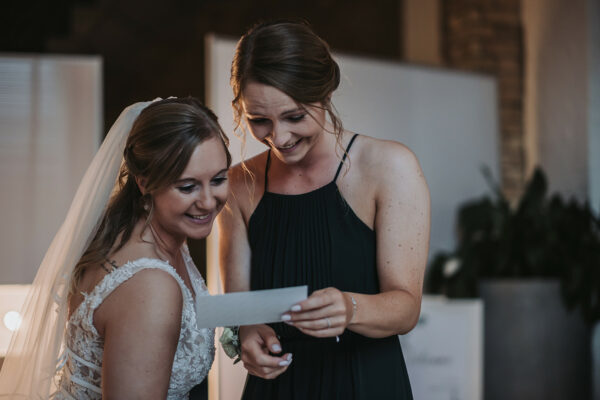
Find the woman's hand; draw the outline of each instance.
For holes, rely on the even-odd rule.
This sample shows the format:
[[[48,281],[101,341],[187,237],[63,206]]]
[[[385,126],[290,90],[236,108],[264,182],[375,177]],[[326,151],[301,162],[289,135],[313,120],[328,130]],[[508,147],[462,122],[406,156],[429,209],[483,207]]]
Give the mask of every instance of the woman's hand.
[[[292,354],[288,353],[278,356],[270,355],[282,353],[281,345],[273,329],[266,325],[259,325],[241,326],[238,333],[241,345],[241,359],[245,367],[250,374],[266,379],[272,379],[278,376],[286,370],[292,361]]]
[[[338,336],[342,334],[351,322],[354,315],[353,303],[351,299],[351,295],[332,287],[328,287],[314,292],[305,300],[292,307],[290,311],[282,316],[282,321],[295,327],[307,335],[318,337],[329,337]]]

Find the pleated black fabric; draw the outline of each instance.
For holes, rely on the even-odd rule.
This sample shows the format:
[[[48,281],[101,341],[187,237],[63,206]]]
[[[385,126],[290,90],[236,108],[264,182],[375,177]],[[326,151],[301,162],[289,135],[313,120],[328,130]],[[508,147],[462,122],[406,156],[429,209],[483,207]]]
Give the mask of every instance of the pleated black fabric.
[[[299,195],[285,195],[268,192],[266,177],[270,161],[265,168],[265,192],[249,222],[248,232],[252,252],[251,269],[251,290],[257,290],[308,284],[310,292],[332,286],[344,291],[371,294],[379,293],[376,259],[375,233],[358,218],[343,198],[336,185],[336,180],[346,156],[344,156],[333,181],[319,189]],[[284,352],[293,353],[293,361],[287,371],[274,380],[266,380],[249,375],[242,399],[412,399],[411,389],[399,341],[397,336],[374,340],[347,330],[341,337],[339,343],[333,338],[320,339],[305,335],[295,328],[283,323],[271,324],[280,338]],[[347,153],[355,139],[355,135],[348,146]]]

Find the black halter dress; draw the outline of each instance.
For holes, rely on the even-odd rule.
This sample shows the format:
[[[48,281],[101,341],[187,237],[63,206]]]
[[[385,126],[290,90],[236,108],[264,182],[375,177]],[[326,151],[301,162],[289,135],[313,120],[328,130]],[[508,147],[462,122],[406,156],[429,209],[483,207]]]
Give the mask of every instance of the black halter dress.
[[[333,180],[328,184],[310,192],[297,195],[286,195],[269,192],[267,187],[270,158],[269,152],[265,172],[265,192],[249,221],[248,232],[252,255],[251,264],[251,290],[258,290],[308,284],[309,292],[328,287],[335,287],[342,291],[370,294],[379,293],[379,286],[376,265],[376,234],[356,216],[337,188],[336,181],[346,157],[342,159]],[[328,399],[413,399],[400,343],[397,336],[374,339],[346,330],[337,343],[335,338],[316,338],[304,334],[295,328],[283,323],[270,324],[281,339],[283,353],[292,352],[293,361],[287,370],[273,381],[249,375],[242,399]],[[347,154],[355,139],[356,134],[346,149]]]

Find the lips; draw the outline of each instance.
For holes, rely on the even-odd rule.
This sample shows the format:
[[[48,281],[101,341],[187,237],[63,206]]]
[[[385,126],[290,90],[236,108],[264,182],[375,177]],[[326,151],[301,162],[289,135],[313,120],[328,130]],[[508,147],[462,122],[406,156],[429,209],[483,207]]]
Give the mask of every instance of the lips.
[[[281,152],[285,153],[293,151],[295,149],[302,139],[298,139],[297,141],[287,146],[276,147]]]
[[[210,221],[212,216],[212,213],[197,214],[193,214],[185,213],[186,217],[194,223],[201,224],[202,224],[206,223]]]

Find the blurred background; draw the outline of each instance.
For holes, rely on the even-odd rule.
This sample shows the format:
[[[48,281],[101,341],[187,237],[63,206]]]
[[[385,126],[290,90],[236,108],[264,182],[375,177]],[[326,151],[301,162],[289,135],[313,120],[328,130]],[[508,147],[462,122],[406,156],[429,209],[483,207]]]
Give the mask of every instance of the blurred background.
[[[471,166],[480,190],[464,194],[459,205],[432,186],[432,199],[452,215],[453,238],[432,250],[426,288],[428,295],[421,322],[403,346],[414,349],[406,355],[413,384],[416,398],[431,399],[557,398],[600,398],[599,342],[593,335],[600,313],[600,254],[598,213],[600,209],[600,0],[308,0],[301,2],[266,0],[178,0],[161,2],[100,0],[35,0],[28,2],[6,1],[0,10],[0,206],[3,210],[1,234],[5,261],[0,271],[0,311],[3,316],[16,308],[68,206],[80,178],[105,132],[125,106],[137,101],[170,96],[196,96],[216,108],[216,72],[228,79],[228,63],[210,67],[220,40],[228,46],[258,20],[278,18],[305,18],[340,58],[351,82],[355,65],[393,70],[401,77],[449,76],[471,82],[481,80],[489,108],[489,129],[477,131],[494,154],[488,157],[476,140],[461,143],[462,152],[475,154],[481,163]],[[36,132],[36,142],[26,140],[23,154],[14,151],[20,135],[14,118],[21,106],[41,115],[28,121],[25,132]],[[18,161],[31,165],[50,151],[55,157],[36,169],[53,172],[52,180],[33,180],[27,167],[9,168]],[[210,274],[210,247],[202,241],[189,245],[203,275]],[[46,99],[42,111],[33,109],[32,87],[48,85],[60,96]],[[47,116],[68,115],[68,123],[51,122],[70,134],[44,139]],[[28,203],[29,217],[13,213],[13,206],[22,200],[15,193],[28,193],[33,183],[42,185]],[[443,92],[448,108],[463,103],[476,108],[474,98]],[[421,107],[423,121],[439,118],[439,108]],[[438,345],[444,348],[457,347],[464,353],[424,354]],[[227,398],[227,389],[214,382],[210,398]],[[428,136],[428,143],[454,139],[437,130]],[[477,368],[466,376],[455,373],[459,364]],[[52,217],[42,229],[37,223],[50,209]],[[456,164],[440,159],[442,168],[460,171]],[[33,77],[33,82],[19,87],[18,76]],[[460,191],[459,178],[442,183]],[[351,108],[340,98],[342,114]],[[35,249],[26,247],[29,240],[37,242]],[[489,175],[479,169],[487,163]],[[232,112],[220,106],[219,112]]]

